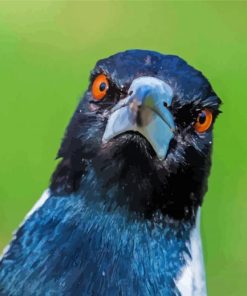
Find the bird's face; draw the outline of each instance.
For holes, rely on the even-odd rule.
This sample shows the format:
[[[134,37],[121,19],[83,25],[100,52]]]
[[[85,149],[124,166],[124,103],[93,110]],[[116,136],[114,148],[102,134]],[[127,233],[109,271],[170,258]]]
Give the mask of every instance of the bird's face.
[[[68,183],[67,189],[76,190],[80,183],[80,177],[90,162],[106,188],[113,184],[118,184],[124,193],[119,203],[125,205],[124,196],[128,195],[128,206],[133,210],[152,214],[157,210],[161,210],[177,218],[183,218],[192,214],[201,203],[206,186],[205,182],[209,172],[212,141],[212,130],[215,119],[219,112],[220,101],[203,75],[178,57],[160,54],[148,51],[134,50],[114,55],[98,62],[91,74],[89,86],[72,119],[59,153],[63,159],[53,177],[52,188],[66,188],[63,184]]]

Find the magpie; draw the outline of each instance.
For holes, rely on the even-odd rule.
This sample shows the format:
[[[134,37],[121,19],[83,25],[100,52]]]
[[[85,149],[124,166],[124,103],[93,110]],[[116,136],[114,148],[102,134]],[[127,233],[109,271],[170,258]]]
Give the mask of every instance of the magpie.
[[[211,165],[212,133],[215,120],[219,112],[221,101],[206,78],[201,73],[179,57],[146,50],[127,50],[98,61],[89,78],[89,85],[74,114],[67,128],[57,156],[60,161],[53,174],[49,186],[14,235],[12,241],[5,250],[0,260],[0,295],[94,295],[105,296],[126,295],[203,296],[207,294],[199,225],[200,221],[200,210],[207,187],[207,181]]]

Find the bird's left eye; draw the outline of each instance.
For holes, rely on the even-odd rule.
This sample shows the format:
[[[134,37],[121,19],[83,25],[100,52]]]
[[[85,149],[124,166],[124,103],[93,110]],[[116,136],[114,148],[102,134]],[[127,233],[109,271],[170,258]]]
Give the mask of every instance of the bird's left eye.
[[[195,130],[200,133],[206,132],[210,127],[213,121],[213,116],[211,111],[207,109],[204,109],[199,113],[194,127],[195,127]]]
[[[109,88],[109,82],[107,78],[104,74],[99,74],[95,79],[92,85],[92,94],[94,98],[94,99],[98,101],[103,99],[105,96]]]

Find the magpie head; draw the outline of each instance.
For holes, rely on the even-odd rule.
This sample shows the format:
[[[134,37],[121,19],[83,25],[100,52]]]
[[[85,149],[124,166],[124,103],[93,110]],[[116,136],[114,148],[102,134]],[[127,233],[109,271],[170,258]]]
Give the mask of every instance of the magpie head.
[[[79,190],[82,179],[89,169],[93,169],[102,186],[102,196],[107,196],[108,189],[115,185],[120,189],[114,202],[121,206],[126,206],[130,211],[139,212],[148,217],[159,211],[169,215],[176,219],[193,218],[207,188],[207,179],[211,163],[210,158],[212,146],[212,132],[214,123],[219,111],[220,100],[205,77],[179,57],[171,55],[164,55],[156,52],[143,50],[129,50],[99,61],[91,73],[89,86],[75,112],[68,127],[58,155],[62,159],[53,175],[51,189],[57,192],[74,192]]]

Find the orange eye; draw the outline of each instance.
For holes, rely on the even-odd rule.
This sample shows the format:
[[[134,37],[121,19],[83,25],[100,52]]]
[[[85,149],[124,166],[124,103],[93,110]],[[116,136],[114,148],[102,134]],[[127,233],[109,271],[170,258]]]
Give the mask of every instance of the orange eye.
[[[195,125],[195,130],[200,133],[202,133],[206,131],[210,128],[211,125],[213,120],[213,116],[211,111],[207,109],[205,109],[201,111],[198,116]]]
[[[103,99],[106,94],[109,87],[109,83],[107,77],[103,74],[101,74],[97,76],[93,83],[92,88],[92,93],[95,100],[99,100]]]

